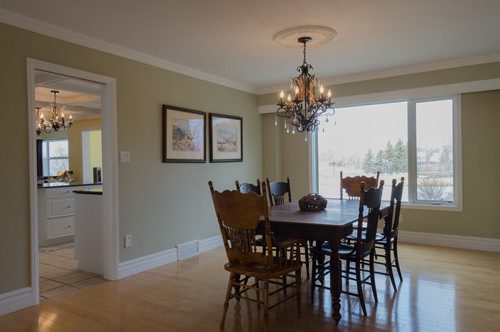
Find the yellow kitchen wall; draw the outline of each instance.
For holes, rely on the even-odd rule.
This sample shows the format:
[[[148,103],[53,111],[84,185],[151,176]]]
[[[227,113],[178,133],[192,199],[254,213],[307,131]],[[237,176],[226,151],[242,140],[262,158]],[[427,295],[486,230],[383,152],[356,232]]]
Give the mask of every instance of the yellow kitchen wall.
[[[63,130],[65,131],[59,131],[48,133],[43,133],[38,136],[36,136],[36,139],[49,140],[67,139],[68,137],[68,130]]]
[[[30,286],[30,250],[28,128],[26,58],[32,58],[117,78],[117,108],[118,146],[120,151],[130,151],[131,163],[119,164],[119,235],[121,244],[124,234],[133,234],[135,244],[130,248],[120,248],[120,262],[173,248],[180,243],[196,239],[205,239],[219,234],[218,228],[207,184],[208,180],[213,180],[216,188],[233,188],[235,179],[243,181],[253,181],[262,175],[262,134],[260,117],[256,111],[257,104],[255,95],[176,73],[7,25],[0,23],[0,45],[9,45],[0,52],[2,71],[0,78],[0,116],[14,125],[2,126],[0,146],[3,156],[0,166],[0,172],[5,178],[0,186],[0,294],[25,287]],[[243,162],[234,163],[172,164],[161,163],[161,108],[164,103],[202,111],[243,116]]]
[[[102,168],[102,138],[101,131],[99,130],[94,130],[90,132],[90,160],[91,168],[98,167]]]
[[[70,168],[73,172],[75,182],[80,183],[83,181],[83,173],[82,150],[82,131],[97,130],[101,129],[101,118],[94,118],[92,119],[87,119],[76,121],[68,131],[68,135],[69,153],[70,160],[69,162]]]
[[[400,229],[408,231],[500,239],[500,226],[498,212],[496,208],[499,196],[497,190],[500,186],[500,177],[496,176],[500,162],[500,131],[498,127],[500,120],[500,90],[461,94],[462,137],[462,157],[463,211],[457,212],[403,208],[403,223]],[[305,143],[302,135],[291,135],[274,126],[274,114],[262,114],[262,128],[274,128],[276,134],[266,133],[268,140],[265,145],[275,145],[263,147],[264,171],[272,174],[278,172],[278,177],[285,178],[290,175],[295,200],[309,192],[311,185],[309,177],[309,145]],[[500,78],[500,62],[478,65],[362,82],[333,86],[338,96],[347,96],[412,88],[496,78]],[[277,101],[277,93],[258,96],[258,105],[270,105]],[[364,134],[353,128],[353,135]],[[338,142],[338,144],[348,144],[348,142]]]

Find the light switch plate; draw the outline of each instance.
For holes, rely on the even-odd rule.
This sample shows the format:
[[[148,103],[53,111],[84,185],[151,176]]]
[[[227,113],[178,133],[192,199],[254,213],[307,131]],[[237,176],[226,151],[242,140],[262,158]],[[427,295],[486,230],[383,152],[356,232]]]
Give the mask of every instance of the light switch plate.
[[[132,247],[132,240],[133,238],[131,234],[127,235],[125,235],[124,240],[124,247],[127,248]]]
[[[128,151],[120,151],[120,162],[123,163],[129,163],[130,161],[130,152]]]

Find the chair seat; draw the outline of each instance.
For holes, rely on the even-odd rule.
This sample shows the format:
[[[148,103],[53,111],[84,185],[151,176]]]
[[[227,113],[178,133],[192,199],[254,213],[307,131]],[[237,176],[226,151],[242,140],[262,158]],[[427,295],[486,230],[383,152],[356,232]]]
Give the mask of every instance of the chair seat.
[[[365,217],[364,220],[362,224],[362,228],[364,231],[367,227],[367,222]],[[353,223],[353,228],[356,229],[357,229],[358,225],[358,222],[357,221]]]
[[[297,244],[301,242],[301,240],[297,239],[293,239],[282,237],[277,237],[273,236],[272,239],[272,246],[280,248],[284,248]],[[266,242],[264,237],[261,237],[254,242],[258,246],[265,246]]]
[[[380,243],[385,242],[386,236],[382,233],[376,233],[375,240],[376,243]],[[355,241],[357,238],[357,232],[356,230],[350,235],[346,237],[348,240]],[[365,235],[363,231],[363,236]]]
[[[349,259],[349,257],[353,255],[353,252],[355,255],[355,247],[352,245],[345,244],[341,244],[341,245],[339,249],[339,257],[342,259]],[[327,243],[323,243],[320,248],[316,247],[311,248],[311,252],[322,255],[331,255],[332,251],[330,245]]]
[[[241,275],[245,275],[258,278],[259,279],[265,279],[278,278],[282,276],[295,271],[300,270],[301,266],[300,262],[287,260],[286,266],[282,260],[276,260],[269,266],[260,265],[256,264],[251,265],[245,264],[236,264],[228,262],[224,266],[225,270],[236,273]]]

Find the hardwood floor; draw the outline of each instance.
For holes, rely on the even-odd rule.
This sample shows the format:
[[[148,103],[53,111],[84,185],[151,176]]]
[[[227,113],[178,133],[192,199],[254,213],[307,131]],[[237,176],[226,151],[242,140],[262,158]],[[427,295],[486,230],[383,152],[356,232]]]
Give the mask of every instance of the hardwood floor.
[[[257,313],[256,304],[231,301],[225,327],[225,331],[364,331],[500,331],[500,254],[456,249],[400,244],[400,256],[404,279],[395,294],[387,277],[378,275],[377,280],[379,303],[375,305],[369,288],[365,289],[368,317],[363,317],[356,298],[342,295],[342,317],[339,327],[335,327],[331,314],[330,296],[327,291],[317,290],[314,301],[311,305],[308,282],[304,277],[301,312],[298,318],[295,301],[290,301],[272,309],[266,322],[262,311]],[[0,331],[217,331],[223,304],[228,275],[222,266],[226,259],[224,250],[220,248],[181,262],[165,266],[117,281],[103,283],[43,301],[40,305],[0,317]]]

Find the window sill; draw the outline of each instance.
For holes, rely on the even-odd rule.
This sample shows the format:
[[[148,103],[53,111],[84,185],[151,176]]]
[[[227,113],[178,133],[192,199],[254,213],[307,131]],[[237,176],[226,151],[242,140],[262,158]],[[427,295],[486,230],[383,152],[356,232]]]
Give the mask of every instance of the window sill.
[[[403,209],[414,210],[428,210],[443,211],[458,212],[462,212],[463,210],[461,205],[453,204],[418,204],[402,203],[402,207]]]

